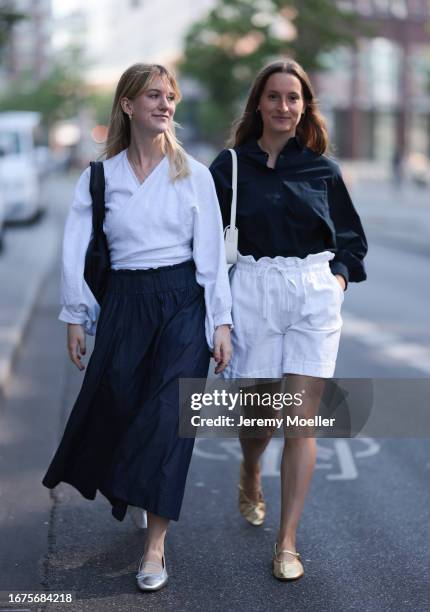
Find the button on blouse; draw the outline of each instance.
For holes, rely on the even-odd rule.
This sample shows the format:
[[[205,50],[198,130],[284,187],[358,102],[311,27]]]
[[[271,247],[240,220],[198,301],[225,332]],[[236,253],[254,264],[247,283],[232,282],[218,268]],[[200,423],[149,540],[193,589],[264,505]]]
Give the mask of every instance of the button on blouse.
[[[238,159],[238,191],[236,224],[239,230],[239,252],[243,255],[251,255],[257,260],[263,257],[303,257],[328,250],[336,254],[330,264],[333,274],[342,274],[346,281],[361,281],[366,279],[363,259],[367,251],[367,243],[360,219],[355,209],[343,180],[338,163],[325,155],[320,155],[300,143],[299,137],[291,137],[279,155],[274,168],[267,167],[268,154],[262,150],[255,139],[235,148]],[[223,220],[224,227],[230,224],[232,165],[232,159],[229,150],[223,150],[209,167],[214,179]]]

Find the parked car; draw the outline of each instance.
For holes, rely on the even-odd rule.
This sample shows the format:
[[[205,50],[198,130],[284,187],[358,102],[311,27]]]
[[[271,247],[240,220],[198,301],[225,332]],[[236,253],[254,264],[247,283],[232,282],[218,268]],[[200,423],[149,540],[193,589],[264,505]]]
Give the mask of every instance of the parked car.
[[[37,131],[40,126],[40,114],[35,112],[14,111],[0,113],[0,179],[5,207],[5,221],[30,221],[38,217],[42,211],[40,192],[40,181],[37,151]]]
[[[2,252],[4,245],[4,233],[5,213],[5,205],[4,200],[1,179],[0,182],[0,253]]]

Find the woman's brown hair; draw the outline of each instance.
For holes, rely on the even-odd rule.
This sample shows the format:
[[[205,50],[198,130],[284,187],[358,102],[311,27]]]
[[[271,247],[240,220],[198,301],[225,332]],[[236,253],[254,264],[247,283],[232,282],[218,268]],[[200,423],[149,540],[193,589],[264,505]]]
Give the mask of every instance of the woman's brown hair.
[[[150,88],[155,78],[160,77],[167,80],[175,95],[175,101],[179,102],[182,97],[174,74],[162,65],[137,63],[128,68],[121,76],[116,89],[110,119],[106,144],[104,154],[107,159],[114,156],[129,146],[130,142],[130,122],[129,118],[121,107],[121,99],[125,97],[131,100]],[[168,157],[170,168],[170,175],[173,180],[189,175],[189,169],[186,154],[175,134],[175,123],[172,122],[168,129],[161,136],[162,151]]]
[[[259,139],[263,132],[263,122],[261,116],[257,109],[262,94],[267,81],[272,74],[279,73],[290,74],[298,78],[301,83],[305,106],[304,113],[296,129],[296,133],[301,143],[319,154],[327,152],[329,145],[328,133],[326,123],[318,107],[318,102],[307,74],[300,64],[291,59],[273,61],[263,68],[258,74],[251,88],[243,115],[233,125],[230,142],[234,146],[238,146],[251,139]]]

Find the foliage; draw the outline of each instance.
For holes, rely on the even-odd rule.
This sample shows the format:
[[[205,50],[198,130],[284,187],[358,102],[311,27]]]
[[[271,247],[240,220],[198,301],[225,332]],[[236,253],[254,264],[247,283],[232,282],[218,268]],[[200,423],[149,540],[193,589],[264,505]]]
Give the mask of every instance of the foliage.
[[[207,17],[193,24],[186,36],[184,57],[179,66],[180,71],[198,81],[207,90],[207,97],[198,104],[197,118],[203,136],[219,143],[225,134],[225,126],[231,123],[254,77],[264,64],[273,59],[286,56],[293,57],[309,72],[324,68],[320,59],[321,54],[342,45],[354,45],[358,17],[350,12],[339,9],[335,0],[229,0],[218,0],[217,4]]]
[[[104,125],[108,125],[113,101],[114,95],[114,90],[110,91],[95,91],[88,94],[87,101],[88,105],[92,110],[95,116],[95,119],[98,124]]]
[[[41,112],[44,124],[48,126],[57,120],[69,118],[76,116],[87,98],[87,94],[80,75],[82,74],[80,57],[82,52],[78,49],[69,49],[68,53],[54,65],[49,75],[44,79],[38,82],[34,82],[30,74],[24,74],[14,83],[10,87],[8,91],[0,100],[0,110],[28,110]]]
[[[25,15],[15,10],[13,1],[2,1],[0,4],[0,53],[4,47],[7,43],[14,25],[21,20],[26,18]]]

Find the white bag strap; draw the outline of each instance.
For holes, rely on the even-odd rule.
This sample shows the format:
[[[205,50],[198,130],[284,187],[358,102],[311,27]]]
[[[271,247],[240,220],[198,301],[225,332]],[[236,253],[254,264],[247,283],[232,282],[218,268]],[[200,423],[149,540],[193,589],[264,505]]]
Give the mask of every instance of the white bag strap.
[[[236,219],[237,197],[237,178],[238,172],[237,155],[235,149],[229,149],[232,157],[232,199],[231,206],[230,225],[231,229],[236,227]]]

